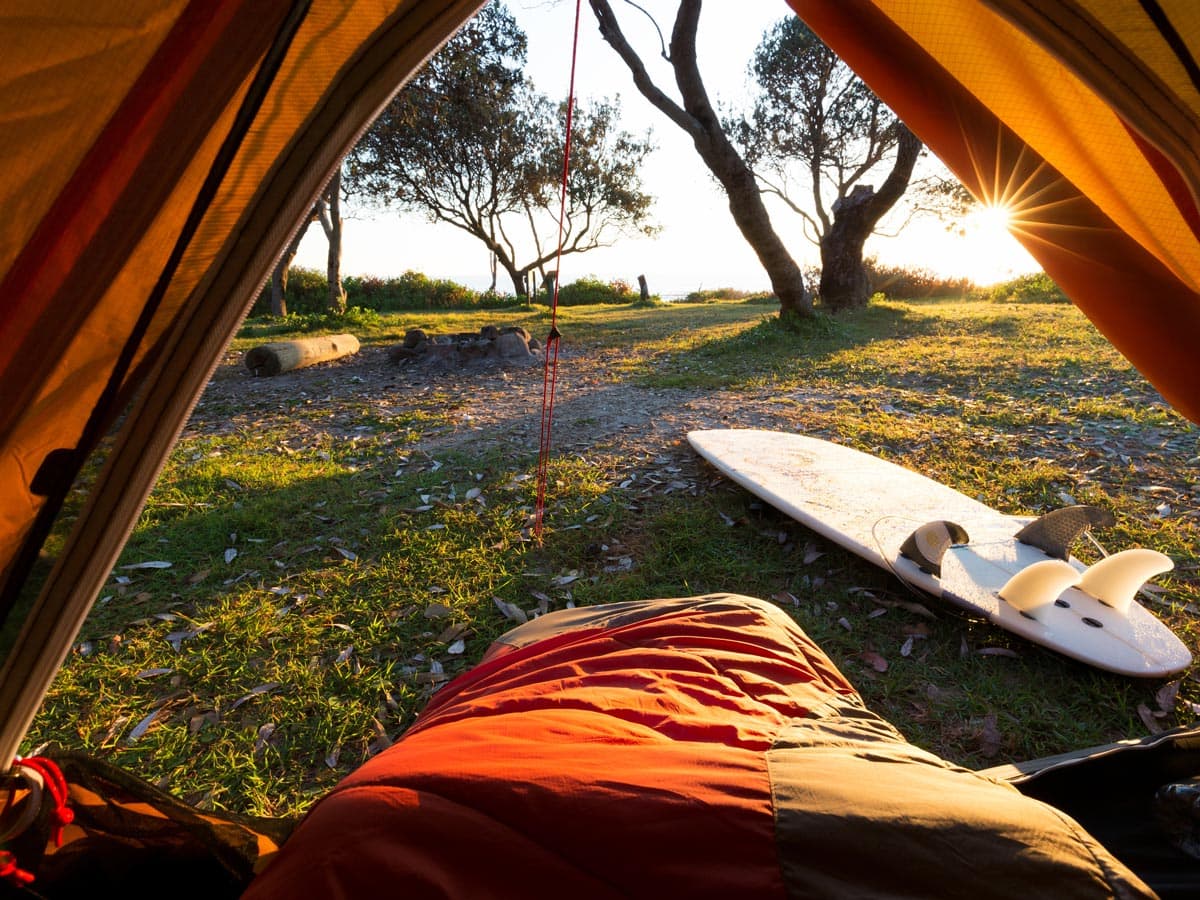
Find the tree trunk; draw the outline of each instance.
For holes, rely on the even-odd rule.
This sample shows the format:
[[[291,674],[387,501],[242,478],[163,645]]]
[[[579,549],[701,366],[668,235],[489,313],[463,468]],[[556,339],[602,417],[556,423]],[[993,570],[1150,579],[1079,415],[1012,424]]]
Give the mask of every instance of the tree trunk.
[[[863,261],[863,251],[866,239],[872,232],[874,226],[864,226],[861,219],[852,219],[837,210],[830,229],[821,239],[820,246],[822,264],[819,289],[822,304],[830,311],[836,313],[846,309],[866,307],[870,293],[869,279]],[[842,202],[842,208],[853,199],[852,195]]]
[[[638,279],[640,294],[640,301],[644,303],[648,302],[650,297],[647,280],[645,274],[638,275]]]
[[[616,50],[632,73],[636,87],[650,102],[690,136],[702,160],[726,192],[731,213],[739,229],[759,259],[781,304],[780,317],[813,315],[812,295],[805,287],[802,273],[772,226],[754,175],[723,131],[718,114],[711,105],[697,64],[696,33],[701,5],[700,0],[681,0],[671,38],[669,57],[683,104],[682,108],[653,83],[642,61],[625,38],[607,0],[589,0],[604,39]]]
[[[291,265],[297,253],[308,227],[315,215],[315,208],[310,214],[309,219],[302,224],[284,251],[272,272],[271,281],[271,316],[287,316],[286,295],[288,276]]]
[[[318,216],[328,241],[327,262],[327,277],[328,291],[326,303],[327,312],[340,316],[346,312],[346,296],[342,283],[340,272],[343,222],[340,213],[341,167],[339,167],[333,176],[317,205]]]
[[[820,244],[822,268],[819,290],[822,304],[832,312],[867,306],[870,294],[870,284],[863,262],[863,246],[880,220],[905,191],[922,146],[920,140],[901,124],[897,124],[901,131],[897,145],[897,157],[891,172],[878,192],[865,185],[859,185],[850,194],[836,202],[833,207],[834,217],[830,227]]]
[[[526,272],[517,270],[506,262],[502,262],[503,267],[509,276],[514,288],[515,295],[519,297],[528,297],[528,290],[526,284]]]
[[[286,296],[287,278],[290,267],[290,259],[281,258],[272,272],[270,283],[270,312],[271,316],[283,317],[287,315]]]

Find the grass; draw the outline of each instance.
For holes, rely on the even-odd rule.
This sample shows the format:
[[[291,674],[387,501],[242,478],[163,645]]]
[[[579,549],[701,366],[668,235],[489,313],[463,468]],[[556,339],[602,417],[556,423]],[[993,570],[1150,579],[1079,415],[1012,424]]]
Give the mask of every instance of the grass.
[[[33,726],[26,749],[51,741],[103,755],[197,804],[262,815],[296,814],[362,761],[398,738],[439,686],[470,667],[510,622],[501,609],[510,604],[531,614],[563,606],[729,590],[775,599],[814,637],[876,708],[917,743],[969,767],[1032,758],[1190,722],[1200,700],[1195,671],[1181,680],[1176,704],[1159,693],[1162,684],[1104,675],[912,596],[886,574],[820,539],[697,463],[677,439],[633,457],[602,445],[553,457],[545,542],[529,540],[537,447],[516,454],[482,443],[428,454],[421,441],[449,425],[473,399],[436,385],[423,393],[371,393],[350,382],[329,400],[303,394],[230,406],[206,398],[177,447],[121,559]],[[1119,525],[1103,538],[1114,546],[1151,545],[1176,559],[1177,569],[1159,581],[1172,603],[1154,607],[1192,647],[1200,643],[1195,429],[1171,411],[1071,306],[954,301],[878,302],[866,310],[787,331],[761,304],[717,301],[660,307],[568,307],[558,313],[558,326],[580,352],[612,354],[602,379],[688,396],[720,396],[771,423],[832,438],[904,463],[1009,512],[1033,514],[1075,500],[1113,508]],[[354,331],[365,345],[388,345],[416,326],[439,332],[476,330],[482,322],[547,330],[545,310],[380,315]],[[236,353],[275,333],[253,321],[231,347]]]

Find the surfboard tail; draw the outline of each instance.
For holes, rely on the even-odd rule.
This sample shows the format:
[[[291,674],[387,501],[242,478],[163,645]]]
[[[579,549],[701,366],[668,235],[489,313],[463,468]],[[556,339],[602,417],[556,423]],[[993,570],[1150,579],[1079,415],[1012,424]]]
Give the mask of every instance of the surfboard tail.
[[[1069,559],[1071,547],[1082,534],[1094,527],[1107,527],[1115,524],[1115,518],[1110,511],[1096,506],[1075,505],[1052,510],[1022,528],[1015,536],[1016,540],[1043,550],[1049,556],[1065,561]]]
[[[1028,566],[1012,576],[998,593],[1001,599],[1009,603],[1023,614],[1031,616],[1039,609],[1054,603],[1064,591],[1079,584],[1081,579],[1081,573],[1067,562],[1056,559],[1049,559]]]
[[[1090,566],[1083,574],[1076,587],[1126,616],[1137,592],[1150,578],[1171,570],[1174,566],[1173,560],[1161,553],[1147,548],[1132,548],[1109,556]]]
[[[900,553],[914,562],[924,572],[940,577],[942,560],[946,551],[955,544],[961,545],[970,542],[966,530],[954,522],[939,520],[922,525],[912,532],[901,545]]]

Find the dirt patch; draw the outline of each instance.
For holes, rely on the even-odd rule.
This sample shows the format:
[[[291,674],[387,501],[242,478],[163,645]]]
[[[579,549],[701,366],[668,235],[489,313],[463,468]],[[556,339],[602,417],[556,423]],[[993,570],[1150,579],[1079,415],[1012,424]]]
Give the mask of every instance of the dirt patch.
[[[475,366],[452,368],[395,365],[387,348],[364,347],[357,355],[269,377],[256,377],[241,365],[240,354],[230,354],[215,373],[192,425],[201,430],[217,425],[220,411],[269,413],[304,397],[309,414],[327,406],[332,419],[348,395],[388,398],[394,404],[429,402],[429,396],[441,397],[445,409],[452,410],[457,424],[453,429],[433,429],[413,449],[430,452],[471,443],[503,444],[515,449],[537,447],[541,430],[543,398],[547,390],[544,364],[486,368]],[[758,403],[740,392],[735,396],[698,390],[649,389],[618,381],[611,374],[611,357],[601,353],[560,350],[551,422],[552,446],[581,450],[593,447],[635,453],[648,449],[647,443],[678,442],[689,428],[728,426],[763,420],[753,412]]]
[[[412,451],[430,453],[472,445],[473,449],[499,448],[518,457],[538,452],[543,416],[543,398],[548,394],[544,364],[442,371],[393,363],[388,348],[367,346],[352,356],[271,377],[256,377],[242,366],[241,354],[231,353],[215,373],[189,427],[199,432],[220,432],[277,416],[302,401],[306,422],[337,437],[352,437],[361,427],[363,401],[388,414],[412,410],[425,410],[444,424],[421,430]],[[646,459],[668,460],[695,473],[700,463],[685,441],[692,429],[744,427],[801,431],[818,437],[845,438],[834,430],[848,401],[865,415],[912,416],[903,409],[906,386],[898,382],[885,390],[840,385],[836,393],[767,387],[726,390],[642,387],[614,375],[617,366],[636,361],[652,367],[652,359],[632,360],[624,351],[560,346],[551,423],[551,451],[557,453],[595,452],[627,459],[631,468]],[[1069,421],[991,431],[985,436],[995,454],[1059,460],[1077,484],[1098,483],[1110,492],[1147,491],[1147,516],[1200,516],[1188,473],[1196,455],[1195,435],[1182,425],[1141,426],[1115,420]],[[939,439],[928,433],[912,445],[888,448],[919,461]],[[957,422],[957,411],[947,408],[945,415]],[[1062,503],[1073,500],[1064,491]]]

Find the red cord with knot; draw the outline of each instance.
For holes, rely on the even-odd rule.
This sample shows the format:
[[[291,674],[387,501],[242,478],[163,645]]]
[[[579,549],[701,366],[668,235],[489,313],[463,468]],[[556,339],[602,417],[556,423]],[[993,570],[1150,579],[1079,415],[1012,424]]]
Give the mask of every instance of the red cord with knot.
[[[576,69],[581,9],[581,0],[577,0],[576,7],[569,85],[565,121],[564,155],[561,182],[560,209],[556,266],[551,304],[551,327],[545,346],[542,412],[534,522],[534,534],[539,543],[542,535],[551,441],[551,433],[557,376],[558,353],[561,335],[556,324],[556,318],[561,272],[561,263],[566,200],[567,196]]]
[[[14,761],[14,772],[24,769],[38,777],[44,791],[49,794],[54,805],[51,814],[52,837],[55,847],[61,847],[64,827],[74,821],[74,814],[67,805],[68,789],[66,780],[58,766],[48,758],[35,756],[27,758],[17,757]],[[10,851],[0,849],[0,877],[18,886],[24,886],[33,882],[36,876],[20,867],[16,858]],[[10,786],[3,812],[7,812],[15,800],[16,787],[15,783]]]

